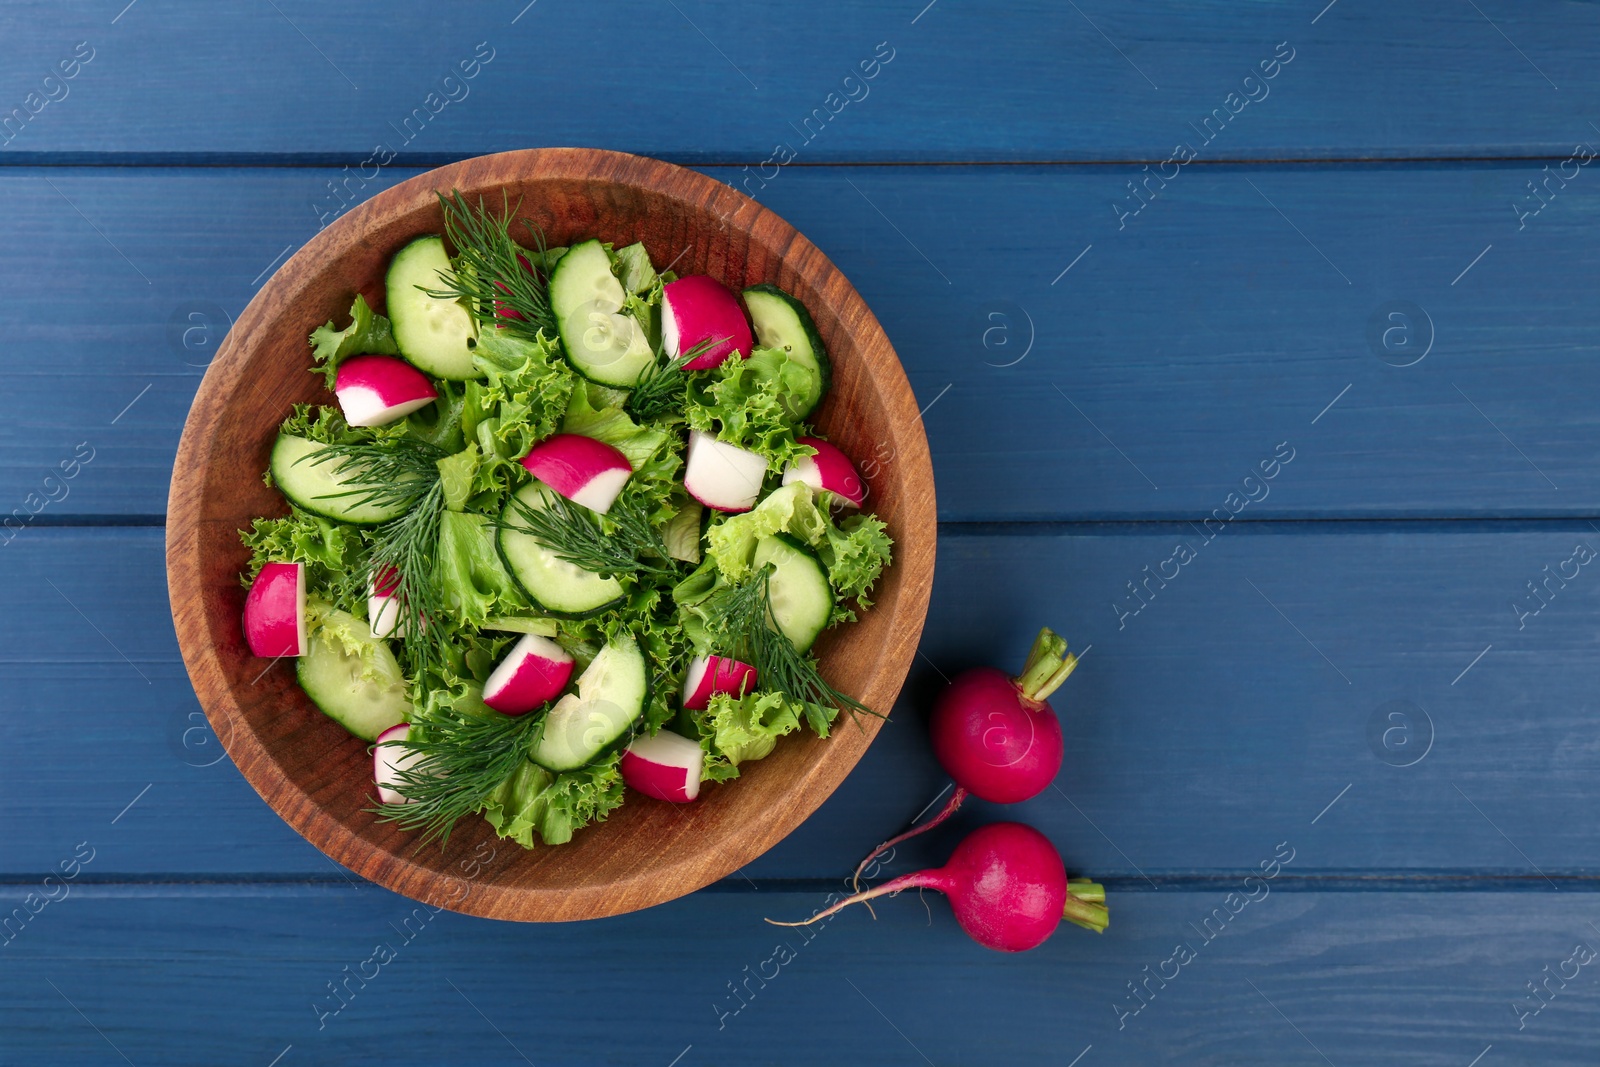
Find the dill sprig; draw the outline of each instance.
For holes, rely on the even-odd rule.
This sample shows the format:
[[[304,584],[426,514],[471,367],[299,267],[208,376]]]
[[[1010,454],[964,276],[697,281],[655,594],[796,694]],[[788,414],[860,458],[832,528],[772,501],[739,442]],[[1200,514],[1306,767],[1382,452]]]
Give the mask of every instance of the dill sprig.
[[[707,340],[676,358],[663,363],[658,359],[651,369],[635,385],[626,402],[626,407],[636,420],[643,422],[657,419],[672,413],[683,406],[683,393],[687,377],[686,365],[703,354],[720,341]]]
[[[546,248],[542,232],[527,218],[513,219],[521,201],[514,206],[503,193],[503,210],[497,214],[479,198],[476,208],[470,205],[459,191],[438,195],[444,218],[446,236],[456,251],[454,272],[442,278],[443,290],[426,290],[430,296],[463,299],[483,327],[502,328],[534,339],[542,331],[553,337],[557,326],[548,301],[547,280],[533,265],[530,255],[536,255],[541,266]],[[538,252],[535,254],[510,235],[513,221],[522,223]]]
[[[352,497],[355,504],[404,509],[399,516],[374,528],[370,551],[370,581],[394,598],[399,607],[395,631],[415,672],[443,659],[445,641],[443,601],[434,574],[445,493],[437,462],[447,454],[432,444],[408,436],[381,442],[332,444],[305,458],[315,465],[330,462],[339,464],[333,470],[349,488],[329,497]]]
[[[749,580],[721,591],[710,608],[710,628],[728,640],[724,652],[755,667],[763,690],[778,691],[805,708],[807,718],[815,731],[824,735],[838,710],[879,715],[858,701],[833,687],[821,674],[814,657],[798,651],[792,642],[772,623],[770,587],[771,564],[757,570]]]
[[[349,488],[342,492],[325,495],[329,498],[353,498],[353,506],[371,506],[385,509],[410,507],[427,493],[430,482],[438,479],[437,461],[447,454],[441,449],[412,437],[401,437],[382,442],[361,442],[328,444],[296,461],[316,466],[335,462],[334,472]]]
[[[659,533],[655,530],[639,503],[620,497],[606,513],[612,529],[605,529],[598,514],[549,490],[543,490],[544,508],[534,508],[518,497],[511,498],[516,521],[500,521],[501,527],[536,538],[559,558],[581,568],[607,577],[625,574],[675,575],[677,570]]]
[[[444,625],[445,607],[435,574],[438,542],[445,499],[443,480],[436,476],[426,491],[406,513],[378,527],[373,538],[370,556],[374,584],[381,584],[399,606],[395,629],[414,674],[420,674],[432,664],[443,663],[449,634]]]
[[[398,769],[397,790],[409,799],[403,804],[380,803],[374,810],[382,821],[395,822],[403,831],[423,830],[418,849],[435,839],[444,847],[456,822],[483,809],[490,796],[520,767],[530,751],[543,715],[512,716],[491,712],[443,707],[430,711],[424,721],[414,727],[403,746],[419,755],[416,763]]]

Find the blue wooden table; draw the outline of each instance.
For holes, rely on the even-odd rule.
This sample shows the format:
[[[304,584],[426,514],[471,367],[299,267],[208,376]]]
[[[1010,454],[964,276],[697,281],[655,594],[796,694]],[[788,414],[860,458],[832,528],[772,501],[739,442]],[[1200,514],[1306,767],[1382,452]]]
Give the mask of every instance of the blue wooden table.
[[[821,3],[772,6],[709,0],[501,0],[472,4],[19,0],[0,10],[0,340],[9,400],[0,433],[0,874],[0,1061],[9,1064],[836,1064],[1593,1064],[1600,1036],[1600,567],[1600,361],[1597,356],[1600,207],[1600,5],[1502,0]],[[187,405],[230,322],[287,254],[354,203],[427,167],[481,153],[543,144],[615,147],[693,165],[769,204],[831,255],[879,315],[923,404],[939,483],[941,558],[922,654],[886,730],[847,783],[802,829],[732,879],[648,912],[576,926],[517,926],[429,911],[353,877],[288,830],[234,771],[192,697],[171,630],[162,559],[165,486]],[[1059,699],[1069,750],[1057,788],[1002,814],[1034,824],[1111,893],[1113,928],[1101,938],[1072,929],[1016,958],[974,947],[938,899],[905,896],[797,935],[761,921],[808,915],[872,845],[907,822],[947,784],[927,747],[923,718],[943,676],[977,663],[1013,664],[1045,622],[1089,652]],[[963,831],[1003,813],[972,803],[953,825],[898,853],[891,872],[942,859]]]

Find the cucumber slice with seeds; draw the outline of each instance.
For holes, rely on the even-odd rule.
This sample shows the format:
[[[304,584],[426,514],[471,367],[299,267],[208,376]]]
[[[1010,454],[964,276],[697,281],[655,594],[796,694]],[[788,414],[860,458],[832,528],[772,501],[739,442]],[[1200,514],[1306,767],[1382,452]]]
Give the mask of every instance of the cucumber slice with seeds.
[[[406,511],[405,505],[380,506],[360,502],[361,495],[352,495],[347,474],[339,474],[341,461],[335,457],[317,463],[318,454],[329,447],[306,438],[289,435],[280,435],[271,454],[270,467],[273,482],[289,501],[304,511],[338,521],[359,525],[377,525],[397,517]]]
[[[590,240],[569,248],[556,265],[550,277],[548,292],[565,356],[575,371],[592,382],[615,388],[632,388],[646,369],[655,364],[655,355],[644,327],[633,315],[623,311],[627,293],[613,272],[609,255],[599,240]]]
[[[805,418],[819,405],[827,393],[831,382],[831,365],[819,334],[811,317],[803,304],[788,293],[771,284],[759,284],[743,291],[743,295],[759,347],[782,349],[793,359],[816,370],[819,387],[812,396],[795,398],[795,408],[798,418]]]
[[[649,675],[644,657],[635,639],[624,633],[602,648],[576,682],[576,692],[564,696],[547,712],[531,754],[533,762],[558,773],[583,767],[627,738],[635,724],[642,716],[650,694]]]
[[[425,372],[444,379],[465,380],[480,376],[472,362],[477,333],[475,320],[459,300],[433,297],[423,290],[441,290],[445,285],[440,273],[450,274],[452,267],[441,237],[428,236],[416,239],[399,251],[391,260],[386,279],[386,303],[396,345],[407,360]]]
[[[622,599],[624,590],[618,581],[585,570],[560,558],[535,537],[509,528],[520,524],[515,503],[509,501],[501,515],[496,541],[499,552],[509,572],[535,604],[550,614],[568,618],[588,617],[612,607]],[[551,489],[536,481],[518,491],[512,499],[538,511],[547,507]]]
[[[754,551],[753,564],[757,569],[772,564],[768,587],[771,620],[801,653],[807,651],[827,625],[832,613],[834,598],[825,567],[809,547],[787,534],[779,533],[759,540]]]

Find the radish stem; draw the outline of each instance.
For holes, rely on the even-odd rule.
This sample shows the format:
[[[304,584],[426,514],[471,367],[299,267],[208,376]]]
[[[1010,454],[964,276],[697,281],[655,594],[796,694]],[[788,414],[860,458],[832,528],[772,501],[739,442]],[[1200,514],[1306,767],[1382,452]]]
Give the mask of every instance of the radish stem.
[[[953,815],[969,795],[966,790],[958,786],[940,812],[926,823],[916,826],[878,846],[858,865],[852,880],[852,890],[859,890],[859,882],[863,871],[873,860],[884,852],[909,839],[936,827]]]
[[[1025,699],[1035,703],[1043,703],[1070,675],[1077,666],[1077,657],[1066,653],[1067,641],[1046,627],[1041,629],[1031,649],[1022,673],[1014,680]]]
[[[1103,933],[1109,924],[1109,914],[1105,904],[1105,891],[1103,886],[1088,879],[1070,879],[1068,883],[1068,894],[1063,907],[1063,918],[1067,921],[1097,933]]]

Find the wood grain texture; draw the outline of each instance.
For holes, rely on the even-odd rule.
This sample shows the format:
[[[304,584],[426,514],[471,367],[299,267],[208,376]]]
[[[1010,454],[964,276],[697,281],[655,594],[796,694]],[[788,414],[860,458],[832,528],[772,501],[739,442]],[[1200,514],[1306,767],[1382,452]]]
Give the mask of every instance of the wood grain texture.
[[[1285,438],[1303,455],[1243,517],[1591,516],[1600,512],[1600,469],[1591,463],[1600,377],[1596,348],[1600,183],[1588,168],[1520,231],[1509,201],[1541,172],[1532,164],[1342,166],[1192,169],[1119,232],[1107,205],[1126,179],[1112,168],[819,168],[788,171],[759,195],[807,234],[858,287],[896,345],[927,421],[944,520],[972,521],[1205,517]],[[316,232],[307,201],[328,173],[290,169],[60,169],[0,172],[0,186],[20,220],[0,255],[11,298],[0,302],[14,415],[0,430],[0,502],[13,509],[79,441],[100,450],[64,499],[39,517],[160,515],[182,418],[228,314],[236,316],[281,258]],[[1429,315],[1391,339],[1436,340],[1421,362],[1399,368],[1379,357],[1367,335],[1374,316],[1393,301],[1413,301]],[[96,316],[62,321],[53,298],[63,275],[97,294]],[[210,304],[212,333],[196,332],[193,353],[174,342],[173,320]],[[77,216],[47,178],[94,222]],[[138,269],[106,245],[98,225]]]
[[[1554,155],[1594,136],[1586,106],[1600,88],[1590,53],[1600,22],[1593,5],[1341,0],[1336,5],[1279,0],[1241,5],[1218,0],[962,3],[835,0],[752,12],[733,0],[628,1],[609,5],[602,26],[589,6],[511,0],[446,9],[371,0],[333,7],[297,0],[218,11],[202,0],[137,5],[111,24],[122,4],[71,6],[24,0],[0,10],[0,102],[15,108],[79,39],[97,49],[64,100],[47,105],[0,154],[22,161],[362,162],[381,141],[421,165],[543,143],[619,147],[689,163],[765,161],[780,141],[794,146],[800,162],[874,161],[1161,160],[1231,93],[1261,92],[1243,82],[1286,41],[1294,58],[1203,152],[1206,159],[1318,159]],[[446,87],[442,81],[482,42],[494,57],[475,78]],[[894,59],[867,82],[844,83],[882,42]],[[597,37],[612,55],[644,57],[635,62],[594,63]]]
[[[1259,898],[1224,923],[1213,917],[1238,887],[1117,895],[1109,931],[1099,938],[1068,926],[1035,952],[1008,956],[972,945],[957,928],[942,897],[907,895],[840,915],[812,931],[776,930],[761,920],[809,914],[842,880],[802,892],[702,893],[649,912],[582,924],[514,926],[428,910],[381,890],[276,887],[119,889],[78,886],[34,917],[5,950],[11,962],[0,975],[8,1016],[5,1049],[65,1066],[119,1062],[110,1041],[135,1064],[312,1063],[588,1065],[840,1064],[1070,1064],[1088,1064],[1315,1065],[1380,1063],[1424,1067],[1465,1067],[1493,1044],[1482,1063],[1590,1063],[1600,1011],[1591,962],[1519,1030],[1512,1006],[1583,943],[1600,950],[1594,893],[1330,893],[1282,891],[1280,880],[1243,889]],[[1118,1028],[1118,1006],[1132,1000],[1127,984],[1158,973],[1180,942],[1197,949],[1171,981],[1150,980],[1148,1005]],[[1288,836],[1294,863],[1313,862],[1314,840],[1261,826],[1262,861]],[[7,886],[0,907],[17,907],[25,889]],[[387,964],[369,964],[379,944],[396,952]],[[1211,917],[1212,941],[1197,931]]]
[[[367,746],[316,711],[285,673],[262,675],[267,663],[247,654],[239,624],[242,596],[236,577],[247,558],[236,532],[255,515],[284,512],[286,505],[258,477],[291,402],[319,398],[303,339],[318,324],[344,312],[356,291],[376,304],[387,261],[407,240],[443,229],[436,194],[454,189],[471,198],[508,193],[553,245],[593,235],[620,244],[643,240],[654,261],[714,276],[736,291],[761,280],[778,284],[808,307],[838,369],[815,423],[849,454],[885,448],[894,461],[867,478],[871,495],[897,546],[896,560],[878,586],[876,606],[846,633],[830,633],[817,648],[830,681],[872,709],[892,707],[919,641],[932,579],[936,531],[932,472],[916,402],[887,338],[860,297],[820,251],[776,215],[719,183],[669,164],[618,153],[554,149],[493,155],[430,172],[377,196],[324,231],[289,259],[251,302],[208,371],[190,413],[175,465],[167,527],[169,585],[178,640],[202,705],[245,776],[280,814],[318,848],[365,876],[421,900],[487,916],[532,921],[574,920],[639,909],[691,892],[758,857],[813,812],[865,751],[882,720],[864,716],[858,729],[843,724],[827,742],[808,733],[692,807],[630,803],[567,848],[534,850],[470,887],[453,874],[466,845],[426,850],[369,811]]]

